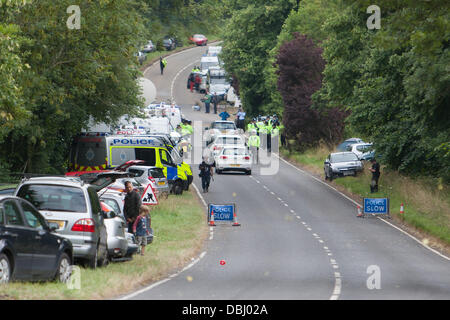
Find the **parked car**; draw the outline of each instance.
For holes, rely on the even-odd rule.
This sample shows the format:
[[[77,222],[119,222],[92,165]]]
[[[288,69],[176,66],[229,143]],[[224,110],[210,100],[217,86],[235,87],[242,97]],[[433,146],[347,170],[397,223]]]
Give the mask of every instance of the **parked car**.
[[[146,45],[145,45],[141,51],[145,53],[149,53],[155,51],[156,51],[156,47],[150,39]]]
[[[116,214],[125,221],[125,217],[123,212],[124,202],[124,198],[125,194],[123,193],[108,190],[107,192],[102,192],[100,199],[102,201],[111,207]],[[114,258],[113,261],[131,259],[133,254],[137,253],[138,249],[137,241],[132,233],[129,233],[127,228],[125,225],[124,231],[125,237],[127,241],[127,250],[122,258]]]
[[[155,191],[157,197],[162,197],[167,198],[170,192],[170,188],[166,177],[165,176],[162,168],[151,166],[131,166],[127,171],[134,174],[133,178],[137,181],[141,183],[146,185],[150,183],[154,186]]]
[[[202,34],[194,34],[194,35],[189,38],[189,39],[191,43],[195,43],[198,46],[206,46],[208,41],[208,39]]]
[[[216,173],[220,174],[224,171],[244,171],[247,175],[251,175],[252,165],[252,157],[248,150],[245,146],[231,146],[225,145],[221,151],[215,159],[215,168]]]
[[[169,37],[165,37],[163,40],[163,45],[165,49],[169,51],[175,49],[176,47],[176,43],[174,39]]]
[[[365,161],[367,161],[373,159],[375,154],[375,150],[373,150],[372,146],[374,145],[371,143],[358,143],[347,146],[347,151],[350,151],[356,154],[360,160]]]
[[[144,52],[138,51],[139,52],[135,53],[135,56],[140,65],[142,65],[146,58],[146,54]]]
[[[103,199],[101,199],[102,210],[107,213],[107,217],[104,221],[107,230],[108,240],[107,239],[108,247],[108,258],[112,261],[125,257],[128,249],[128,241],[125,234],[127,230],[127,224],[124,218],[123,218]]]
[[[352,175],[356,176],[358,172],[363,170],[363,164],[353,152],[341,152],[337,153],[332,153],[325,159],[324,165],[325,179],[330,179],[330,181],[337,177]]]
[[[72,242],[74,258],[86,262],[90,268],[106,265],[108,261],[107,234],[106,227],[104,223],[105,215],[101,208],[97,192],[108,186],[118,178],[129,174],[120,172],[100,173],[89,185],[77,178],[61,177],[36,177],[23,180],[16,189],[15,195],[30,201],[40,212],[48,222],[57,223],[59,227],[55,232]]]
[[[243,137],[239,135],[217,135],[209,146],[211,150],[214,157],[218,155],[222,149],[226,146],[232,145],[233,146],[245,146],[245,141]]]
[[[364,143],[364,141],[362,139],[358,138],[349,138],[337,146],[337,151],[343,152],[348,151],[347,148],[350,145],[357,143]]]
[[[35,207],[31,203],[24,199],[15,196],[3,195],[0,198],[0,283],[6,283],[13,280],[51,280],[55,279],[65,283],[69,280],[72,272],[71,266],[73,259],[73,247],[71,241],[53,233],[59,226],[55,223],[48,223]]]
[[[243,132],[238,129],[233,121],[229,121],[217,120],[212,123],[210,127],[206,127],[205,130],[204,140],[205,140],[207,145],[208,145],[213,142],[216,136],[218,135],[225,134],[232,135],[236,134],[240,134]]]

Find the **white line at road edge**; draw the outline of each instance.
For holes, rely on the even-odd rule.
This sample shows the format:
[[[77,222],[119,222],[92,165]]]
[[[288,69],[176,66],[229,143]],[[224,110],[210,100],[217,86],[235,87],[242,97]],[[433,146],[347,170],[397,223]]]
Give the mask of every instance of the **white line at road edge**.
[[[133,293],[120,298],[115,300],[127,300],[152,289],[157,286],[166,282],[177,276],[183,272],[194,266],[197,263],[206,255],[206,251],[203,251],[198,258],[193,261],[188,265],[180,271],[176,273],[171,275],[167,278],[157,282],[147,287],[137,291]]]
[[[340,191],[328,184],[315,177],[309,173],[295,166],[284,159],[275,154],[278,158],[290,166],[304,174],[309,176],[319,182],[328,187],[332,189],[342,196],[356,205],[358,205],[362,207],[362,205],[358,203],[344,194],[340,192]],[[420,244],[424,247],[436,254],[449,261],[450,261],[450,257],[448,257],[434,249],[425,244],[421,241],[412,235],[403,230],[387,221],[386,220],[379,217],[376,217],[380,220],[394,228],[403,233]]]
[[[157,282],[149,286],[135,292],[131,294],[125,296],[118,299],[116,300],[127,300],[132,298],[142,293],[150,290],[174,278],[183,272],[194,266],[197,263],[205,256],[207,252],[205,251],[199,255],[199,257],[194,260],[180,271],[174,274],[168,276],[167,278]],[[196,185],[193,182],[191,185],[193,186],[201,200],[204,206],[207,208],[207,204]],[[210,240],[213,235],[213,231],[211,229],[210,234]]]

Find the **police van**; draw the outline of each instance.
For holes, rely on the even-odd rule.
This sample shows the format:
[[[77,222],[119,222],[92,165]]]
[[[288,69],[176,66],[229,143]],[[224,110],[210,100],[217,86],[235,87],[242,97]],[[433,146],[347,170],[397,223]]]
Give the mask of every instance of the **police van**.
[[[146,166],[154,166],[163,168],[164,173],[168,180],[171,190],[175,194],[180,194],[189,187],[189,182],[183,163],[176,163],[164,143],[159,139],[142,135],[109,135],[105,133],[84,133],[74,139],[71,150],[70,159],[70,171],[86,171],[99,170],[116,167],[130,160],[144,160]]]

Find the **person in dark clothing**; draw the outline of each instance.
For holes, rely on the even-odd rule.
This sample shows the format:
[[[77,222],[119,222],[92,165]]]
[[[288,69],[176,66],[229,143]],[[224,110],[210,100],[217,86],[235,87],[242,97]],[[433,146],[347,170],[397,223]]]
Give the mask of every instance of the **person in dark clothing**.
[[[167,61],[161,57],[160,58],[160,63],[161,75],[163,75],[163,72],[165,67],[167,63]]]
[[[378,192],[378,182],[380,175],[380,166],[376,159],[373,159],[371,160],[372,166],[369,170],[372,172],[371,189],[371,193]]]
[[[125,186],[127,193],[124,200],[124,215],[128,225],[128,232],[131,233],[133,232],[133,224],[139,214],[139,210],[141,206],[141,198],[138,193],[134,190],[131,181],[126,181]]]
[[[202,81],[201,77],[198,73],[196,76],[195,74],[194,80],[195,86],[195,90],[198,92],[200,88],[200,85]]]
[[[212,102],[214,107],[214,114],[217,114],[217,106],[219,98],[215,92],[214,93],[214,94],[212,98]]]
[[[202,181],[202,185],[203,193],[208,192],[209,187],[211,178],[213,174],[213,170],[212,168],[213,166],[209,164],[205,161],[205,159],[204,157],[202,162],[199,166],[200,173],[199,176],[201,177]]]

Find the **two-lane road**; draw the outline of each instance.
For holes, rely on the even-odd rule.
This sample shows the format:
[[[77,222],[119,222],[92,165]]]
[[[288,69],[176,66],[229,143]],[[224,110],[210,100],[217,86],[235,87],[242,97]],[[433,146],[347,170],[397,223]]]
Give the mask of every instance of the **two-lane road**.
[[[220,225],[211,228],[211,234],[200,257],[185,270],[136,293],[122,298],[129,299],[249,300],[258,299],[450,299],[450,260],[431,251],[409,236],[377,218],[356,219],[356,208],[354,203],[327,185],[283,160],[279,160],[274,174],[262,174],[261,168],[254,168],[251,176],[236,174],[215,175],[209,193],[201,194],[206,203],[235,203],[240,227]],[[206,49],[202,47],[188,50],[168,57],[168,65],[162,77],[157,64],[147,69],[145,76],[153,82],[157,89],[157,101],[174,99],[181,106],[186,117],[192,120],[211,121],[219,118],[215,115],[192,111],[192,105],[202,97],[186,89],[186,79],[193,65],[199,64],[199,59]],[[194,170],[194,183],[199,189],[198,163],[190,163]]]

